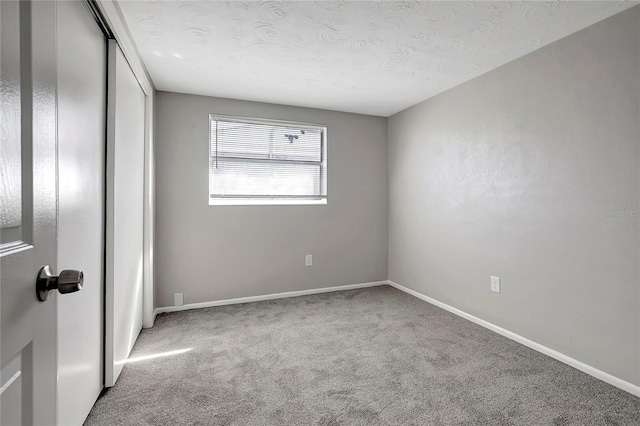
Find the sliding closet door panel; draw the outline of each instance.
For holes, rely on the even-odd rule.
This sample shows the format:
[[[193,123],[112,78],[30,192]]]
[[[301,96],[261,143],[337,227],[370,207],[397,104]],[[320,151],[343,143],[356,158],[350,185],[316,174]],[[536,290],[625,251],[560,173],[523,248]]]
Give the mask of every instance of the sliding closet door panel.
[[[104,192],[106,81],[106,40],[85,2],[58,1],[57,9],[58,127],[58,158],[59,162],[58,193],[58,271],[66,269],[81,269],[84,273],[84,286],[82,291],[58,297],[58,425],[82,424],[103,388],[103,328]]]
[[[113,386],[121,371],[142,327],[143,257],[143,210],[144,188],[145,95],[116,41],[110,40],[109,45],[109,69],[107,133],[107,228],[106,325],[105,386]]]

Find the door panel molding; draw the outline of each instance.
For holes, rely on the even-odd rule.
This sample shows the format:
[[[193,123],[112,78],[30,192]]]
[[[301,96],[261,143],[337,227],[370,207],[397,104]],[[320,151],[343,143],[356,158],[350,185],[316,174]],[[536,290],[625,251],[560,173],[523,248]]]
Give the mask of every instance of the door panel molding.
[[[0,397],[2,406],[0,424],[12,424],[18,421],[23,424],[56,424],[56,294],[46,304],[37,300],[35,290],[35,278],[41,266],[56,263],[56,193],[56,92],[55,23],[56,3],[22,0],[19,4],[19,18],[14,17],[14,22],[19,22],[20,42],[18,46],[20,67],[20,121],[6,122],[3,117],[2,146],[6,144],[4,127],[8,125],[19,126],[12,131],[20,133],[21,154],[22,229],[19,240],[15,238],[0,258],[2,273],[0,284],[1,347],[0,356],[2,383],[6,388]],[[2,101],[16,94],[7,92],[10,84],[2,74]],[[5,20],[12,3],[0,2],[0,19]],[[8,38],[2,35],[2,51],[16,38]]]

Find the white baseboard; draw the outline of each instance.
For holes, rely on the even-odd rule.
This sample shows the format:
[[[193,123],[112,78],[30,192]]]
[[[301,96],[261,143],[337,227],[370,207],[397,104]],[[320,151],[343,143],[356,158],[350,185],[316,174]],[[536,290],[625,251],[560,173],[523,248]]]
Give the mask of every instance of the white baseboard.
[[[156,309],[154,309],[152,313],[152,317],[149,325],[147,326],[143,326],[143,328],[151,328],[154,326],[155,322],[155,320],[159,312],[157,307]]]
[[[391,286],[406,293],[450,312],[517,342],[566,364],[594,377],[634,395],[640,397],[640,387],[572,358],[557,351],[535,342],[517,334],[486,321],[439,301],[389,280],[387,283]]]
[[[154,311],[154,317],[161,313],[172,312],[194,309],[246,303],[302,296],[324,293],[348,290],[387,285],[387,281],[372,282],[357,284],[338,286],[319,288],[304,290],[279,293],[265,295],[245,297],[230,299],[206,302],[188,304],[180,306],[171,306],[156,308]]]

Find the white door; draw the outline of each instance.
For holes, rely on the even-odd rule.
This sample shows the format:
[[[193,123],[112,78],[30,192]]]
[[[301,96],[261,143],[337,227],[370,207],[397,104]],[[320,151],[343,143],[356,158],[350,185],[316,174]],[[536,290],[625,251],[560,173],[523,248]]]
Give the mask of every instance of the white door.
[[[81,425],[84,421],[103,388],[103,315],[104,211],[106,104],[106,40],[85,2],[77,1],[58,1],[57,8],[58,135],[59,188],[58,193],[58,269],[81,269],[84,273],[84,287],[81,291],[58,298],[58,425]]]
[[[109,40],[108,75],[107,170],[107,189],[105,303],[105,386],[109,387],[114,385],[142,328],[143,268],[143,238],[145,107],[146,96],[115,40]]]
[[[0,78],[1,82],[0,151],[0,262],[0,310],[1,344],[0,424],[5,425],[34,424],[51,425],[56,423],[56,298],[63,297],[53,290],[45,302],[38,301],[35,287],[36,275],[42,266],[51,265],[54,273],[56,264],[56,93],[55,66],[55,2],[0,1]]]

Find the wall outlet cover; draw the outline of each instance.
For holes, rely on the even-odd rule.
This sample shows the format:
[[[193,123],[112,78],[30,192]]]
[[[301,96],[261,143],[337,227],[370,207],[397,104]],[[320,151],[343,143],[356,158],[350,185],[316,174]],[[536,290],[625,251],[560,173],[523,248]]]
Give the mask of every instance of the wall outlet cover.
[[[183,297],[183,293],[175,293],[174,296],[174,306],[183,306],[184,302]]]
[[[311,256],[310,254],[305,256],[305,266],[312,266],[312,254]]]
[[[492,292],[500,293],[501,292],[500,279],[499,277],[491,276],[491,287],[490,287]]]

